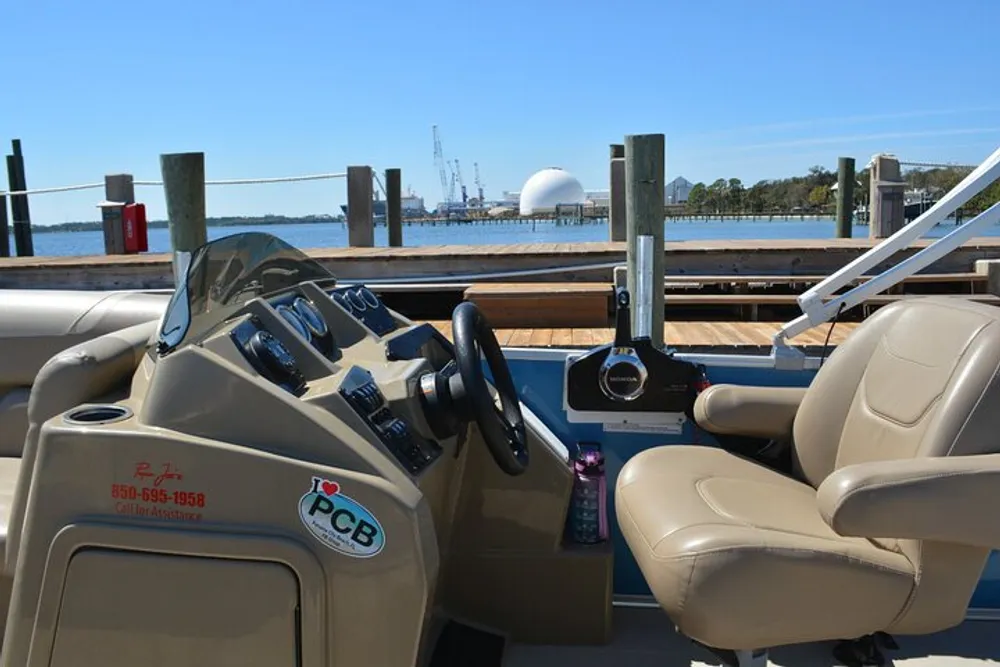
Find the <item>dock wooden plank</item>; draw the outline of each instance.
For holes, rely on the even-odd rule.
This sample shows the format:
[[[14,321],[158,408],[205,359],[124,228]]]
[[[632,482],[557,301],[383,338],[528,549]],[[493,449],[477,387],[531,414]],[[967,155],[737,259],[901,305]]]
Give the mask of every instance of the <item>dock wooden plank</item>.
[[[573,342],[572,329],[561,328],[553,330],[551,342],[552,347],[567,347],[572,346]]]
[[[514,331],[508,341],[508,346],[515,347],[525,347],[529,345],[531,339],[532,329],[520,328]]]
[[[528,347],[550,347],[553,336],[553,329],[533,329],[528,342]]]
[[[783,324],[779,322],[689,322],[667,321],[665,328],[665,337],[668,347],[766,347],[771,345],[774,336]],[[515,330],[508,329],[496,331],[498,340],[504,347],[551,347],[588,348],[613,342],[614,328],[550,328],[540,329],[520,328]],[[825,324],[807,331],[790,341],[793,345],[822,346],[831,325]],[[830,339],[830,345],[835,346],[841,344],[859,324],[855,322],[837,322]],[[450,321],[431,322],[445,336],[451,338]]]
[[[575,329],[571,329],[571,335],[573,347],[591,347],[595,345],[589,329]]]
[[[516,325],[534,327],[582,327],[606,324],[612,291],[611,283],[574,282],[570,283],[476,283],[464,291],[464,298],[477,304],[492,326],[501,327]]]

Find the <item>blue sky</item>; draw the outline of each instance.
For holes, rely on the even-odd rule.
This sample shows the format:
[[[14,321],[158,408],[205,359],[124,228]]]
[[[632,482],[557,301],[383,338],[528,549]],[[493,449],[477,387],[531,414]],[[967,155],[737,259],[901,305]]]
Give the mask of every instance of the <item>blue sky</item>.
[[[662,132],[667,135],[667,174],[696,181],[735,176],[747,182],[804,173],[813,163],[835,168],[838,155],[854,155],[862,165],[874,153],[887,150],[908,159],[978,163],[1000,145],[1000,91],[996,87],[995,27],[1000,24],[1000,2],[981,0],[810,3],[803,0],[638,0],[372,1],[368,2],[216,0],[153,2],[37,0],[5,3],[0,134],[4,154],[14,136],[23,139],[29,186],[38,188],[100,181],[105,173],[130,172],[138,179],[159,179],[159,153],[204,150],[209,179],[279,176],[341,171],[350,163],[403,169],[403,181],[433,205],[442,198],[432,155],[431,124],[440,125],[446,158],[459,158],[471,190],[473,162],[479,163],[488,198],[518,188],[538,168],[560,166],[574,173],[588,189],[606,188],[608,145],[629,133]],[[346,198],[343,181],[209,189],[209,215],[335,213]],[[32,218],[40,224],[96,219],[100,190],[32,197]],[[137,194],[155,219],[164,217],[162,190],[142,187]]]

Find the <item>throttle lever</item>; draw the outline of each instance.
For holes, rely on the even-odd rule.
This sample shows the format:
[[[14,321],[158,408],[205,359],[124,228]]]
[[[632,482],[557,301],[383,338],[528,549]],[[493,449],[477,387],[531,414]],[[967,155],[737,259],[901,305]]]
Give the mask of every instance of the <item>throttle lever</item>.
[[[599,385],[602,391],[608,398],[617,402],[631,402],[644,394],[648,373],[647,368],[635,351],[631,331],[630,308],[630,294],[626,288],[618,288],[615,295],[616,313],[616,327],[615,340],[599,370]]]
[[[616,329],[614,341],[614,347],[631,347],[632,343],[632,338],[630,312],[630,295],[627,289],[623,288],[617,288],[615,296],[616,314]]]

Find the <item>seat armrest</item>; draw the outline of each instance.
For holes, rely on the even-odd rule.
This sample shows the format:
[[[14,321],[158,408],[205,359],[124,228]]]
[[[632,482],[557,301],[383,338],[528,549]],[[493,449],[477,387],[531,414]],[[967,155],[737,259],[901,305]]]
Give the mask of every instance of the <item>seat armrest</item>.
[[[1000,505],[1000,454],[905,459],[875,462],[845,466],[828,476],[819,486],[817,498],[819,510],[825,521],[840,535],[870,538],[921,539],[1000,549],[1000,525],[991,509]]]
[[[30,424],[39,426],[48,419],[110,389],[115,385],[131,377],[160,325],[156,320],[136,325],[77,344],[59,353],[46,362],[36,377],[28,406],[28,416]],[[38,387],[44,387],[44,391],[38,391]]]
[[[722,435],[738,435],[783,440],[790,439],[795,416],[806,392],[805,388],[760,387],[719,384],[710,387],[699,395],[694,406],[695,421],[700,427],[710,432]]]

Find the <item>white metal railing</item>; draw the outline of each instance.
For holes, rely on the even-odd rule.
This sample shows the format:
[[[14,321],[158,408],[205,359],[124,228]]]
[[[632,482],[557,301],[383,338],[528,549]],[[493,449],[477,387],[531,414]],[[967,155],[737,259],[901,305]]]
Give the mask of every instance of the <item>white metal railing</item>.
[[[984,228],[1000,221],[1000,202],[905,260],[843,294],[833,297],[834,293],[862,276],[872,268],[908,246],[1000,177],[1000,148],[928,210],[908,225],[802,294],[797,299],[804,314],[784,324],[774,337],[774,356],[781,356],[787,340],[828,321],[838,313],[854,306],[898,283],[955,250]]]

